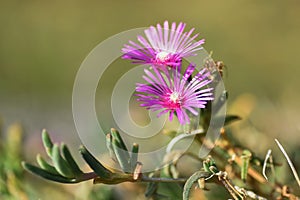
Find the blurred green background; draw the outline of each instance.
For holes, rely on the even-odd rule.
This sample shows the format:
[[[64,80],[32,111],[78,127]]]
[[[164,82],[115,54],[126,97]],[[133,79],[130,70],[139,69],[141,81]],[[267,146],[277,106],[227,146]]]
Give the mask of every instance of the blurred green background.
[[[285,143],[297,145],[300,128],[300,97],[299,92],[300,78],[300,64],[298,58],[300,43],[300,2],[296,0],[265,0],[239,1],[235,0],[219,1],[206,1],[194,0],[186,2],[177,0],[169,1],[141,1],[135,0],[125,1],[20,1],[0,1],[0,115],[6,125],[19,121],[23,126],[26,133],[25,142],[25,157],[30,158],[41,149],[40,134],[42,128],[46,128],[53,134],[57,141],[65,141],[71,144],[75,152],[80,142],[75,129],[72,116],[72,90],[74,79],[82,61],[95,46],[110,36],[129,29],[161,23],[165,20],[187,23],[188,28],[195,27],[202,37],[206,39],[205,49],[213,52],[213,59],[218,60],[223,60],[227,66],[225,78],[226,87],[230,94],[229,105],[239,96],[244,93],[251,93],[256,102],[250,117],[251,124],[270,138],[270,147],[274,146],[273,138],[278,137]],[[114,71],[110,73],[118,77],[120,72]],[[34,143],[37,150],[30,148]]]

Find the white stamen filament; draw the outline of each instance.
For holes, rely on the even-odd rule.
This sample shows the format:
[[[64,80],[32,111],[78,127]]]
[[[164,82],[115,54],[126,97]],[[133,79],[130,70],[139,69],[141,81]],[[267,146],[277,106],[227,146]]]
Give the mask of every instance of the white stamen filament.
[[[160,52],[156,55],[156,59],[162,61],[162,62],[168,60],[169,58],[169,53],[163,51],[161,52]]]

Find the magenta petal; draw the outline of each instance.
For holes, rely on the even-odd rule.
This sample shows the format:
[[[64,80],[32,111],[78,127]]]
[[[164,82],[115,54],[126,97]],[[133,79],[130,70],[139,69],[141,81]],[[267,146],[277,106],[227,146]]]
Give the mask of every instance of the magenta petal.
[[[122,52],[125,54],[121,57],[124,59],[132,60],[133,63],[148,64],[153,66],[172,67],[177,67],[181,65],[183,58],[190,56],[195,56],[197,51],[201,50],[204,40],[194,41],[199,34],[192,35],[194,28],[187,32],[184,31],[186,24],[181,22],[177,26],[174,21],[169,28],[169,22],[165,21],[163,25],[159,24],[155,27],[151,26],[144,31],[146,37],[140,36],[137,37],[139,43],[129,41],[129,44],[124,45]],[[163,54],[165,56],[160,56]]]
[[[169,112],[169,120],[173,120],[174,116],[175,111],[178,119],[181,124],[185,124],[190,122],[189,115],[188,117],[187,112],[190,112],[194,115],[198,115],[197,108],[204,108],[207,102],[213,100],[213,88],[206,88],[209,83],[212,81],[208,79],[209,74],[206,70],[202,70],[197,74],[197,78],[194,77],[190,83],[187,79],[193,73],[195,69],[195,65],[190,65],[184,73],[184,76],[181,76],[179,70],[175,68],[171,68],[171,70],[158,70],[155,66],[150,70],[145,69],[144,79],[147,83],[145,84],[137,83],[136,91],[140,93],[137,94],[138,98],[139,96],[138,101],[142,102],[141,106],[145,107],[150,110],[155,111],[160,111],[158,117],[164,114]]]

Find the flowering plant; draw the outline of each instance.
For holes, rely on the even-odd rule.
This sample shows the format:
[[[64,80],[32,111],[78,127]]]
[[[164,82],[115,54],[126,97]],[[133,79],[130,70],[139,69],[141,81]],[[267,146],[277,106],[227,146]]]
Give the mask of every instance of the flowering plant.
[[[21,163],[25,169],[39,176],[52,181],[71,184],[91,180],[96,184],[117,184],[127,182],[146,182],[145,194],[146,198],[161,199],[167,196],[172,199],[189,199],[191,191],[195,192],[193,186],[196,182],[199,189],[206,191],[208,187],[206,183],[214,183],[224,186],[228,197],[235,199],[265,199],[269,197],[295,199],[300,199],[292,194],[286,185],[268,182],[266,174],[266,169],[277,167],[278,163],[273,162],[269,153],[264,160],[254,156],[254,153],[246,148],[234,139],[227,125],[241,118],[235,115],[219,116],[212,121],[213,110],[220,110],[222,105],[226,102],[227,91],[222,91],[222,95],[217,95],[217,77],[222,77],[224,64],[219,61],[214,63],[211,58],[206,58],[200,67],[190,61],[185,67],[185,59],[196,55],[203,50],[204,39],[196,40],[198,34],[193,35],[194,28],[187,32],[184,31],[186,24],[182,23],[172,23],[169,28],[169,22],[165,21],[163,25],[152,26],[145,30],[145,36],[137,36],[138,42],[129,41],[122,50],[123,54],[122,58],[136,63],[145,65],[143,78],[145,83],[136,83],[136,95],[141,106],[153,112],[158,111],[157,117],[167,114],[170,121],[178,119],[179,124],[191,126],[192,122],[197,115],[197,129],[187,133],[182,133],[170,139],[162,168],[158,168],[151,172],[143,172],[143,164],[139,159],[139,144],[135,143],[131,144],[131,151],[128,150],[128,145],[124,141],[120,132],[113,127],[106,136],[106,144],[115,165],[119,165],[122,170],[117,170],[103,164],[84,146],[80,147],[80,153],[92,172],[85,172],[78,165],[65,144],[59,145],[53,143],[45,129],[42,134],[43,144],[52,163],[47,162],[42,156],[37,156],[38,167],[25,162]],[[204,158],[189,151],[178,151],[172,150],[173,145],[190,136],[195,136],[194,141],[203,148],[209,149],[209,155]],[[187,175],[179,169],[178,163],[185,155],[201,164],[200,168]],[[213,129],[220,137],[216,142],[207,136],[211,126],[215,126],[222,121],[222,127]],[[207,193],[216,199],[216,194]],[[294,172],[294,168],[290,165]]]

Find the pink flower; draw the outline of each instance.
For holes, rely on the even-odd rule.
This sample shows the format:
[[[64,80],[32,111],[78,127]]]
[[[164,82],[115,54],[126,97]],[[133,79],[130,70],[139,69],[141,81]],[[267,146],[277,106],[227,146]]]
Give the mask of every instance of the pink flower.
[[[132,41],[129,41],[129,44],[124,46],[122,50],[124,54],[121,58],[131,60],[135,63],[144,64],[149,64],[152,66],[164,66],[174,67],[181,66],[182,60],[183,58],[196,55],[196,51],[202,49],[202,44],[204,43],[204,39],[200,40],[196,42],[194,41],[198,34],[191,36],[194,30],[194,28],[188,32],[184,32],[185,24],[180,22],[177,27],[175,22],[173,22],[170,30],[168,21],[165,21],[163,27],[158,23],[156,27],[152,26],[148,29],[145,30],[146,39],[142,36],[137,36],[139,43],[136,43]]]
[[[164,71],[164,72],[154,67],[153,69],[153,73],[146,69],[144,70],[146,74],[143,77],[147,84],[137,83],[136,91],[140,93],[136,95],[139,96],[138,101],[142,102],[141,106],[143,106],[152,111],[160,111],[158,117],[165,113],[169,113],[169,119],[172,120],[175,112],[178,119],[181,124],[185,124],[190,122],[187,112],[188,111],[194,115],[198,115],[197,108],[204,108],[207,101],[213,100],[213,94],[212,92],[213,88],[208,88],[207,85],[212,81],[208,78],[210,74],[207,69],[203,69],[199,72],[189,81],[188,81],[195,69],[195,65],[190,64],[182,76],[178,70],[174,68]]]

